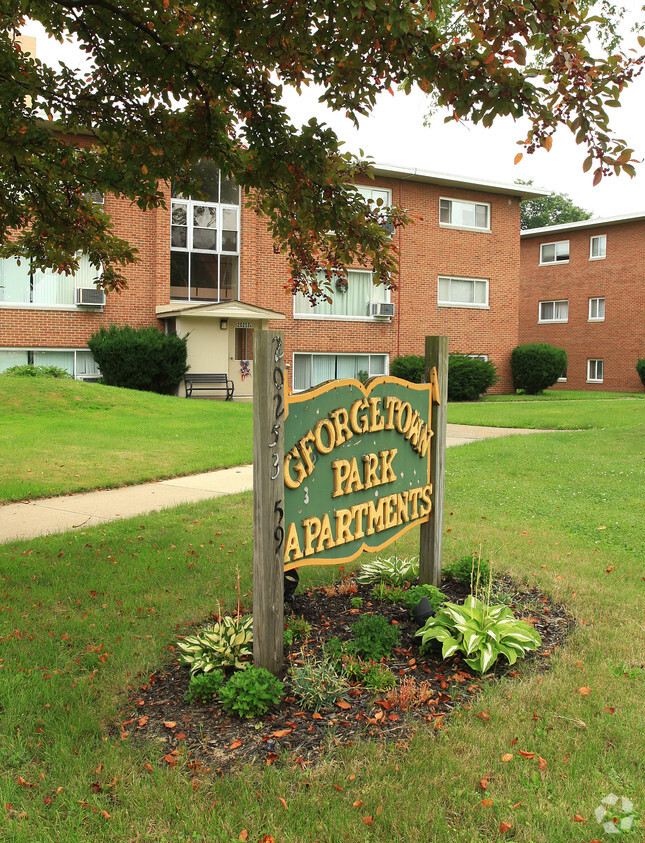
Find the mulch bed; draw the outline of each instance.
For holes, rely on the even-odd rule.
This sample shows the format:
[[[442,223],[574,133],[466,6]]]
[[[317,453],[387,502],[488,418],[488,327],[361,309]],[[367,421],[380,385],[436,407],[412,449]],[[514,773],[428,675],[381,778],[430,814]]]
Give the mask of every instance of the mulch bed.
[[[366,739],[404,744],[416,728],[441,729],[452,712],[459,707],[470,707],[484,683],[517,677],[526,669],[548,669],[550,655],[565,639],[575,623],[564,607],[558,605],[532,587],[518,585],[505,578],[497,578],[496,589],[502,589],[515,614],[531,622],[543,638],[541,648],[509,669],[504,660],[482,678],[456,656],[442,661],[440,651],[421,655],[414,635],[417,629],[407,610],[399,605],[376,602],[369,596],[372,588],[347,579],[333,587],[297,593],[292,604],[293,613],[310,623],[313,630],[305,645],[308,656],[321,657],[323,643],[335,636],[344,641],[352,639],[351,626],[363,613],[372,612],[385,616],[401,630],[401,644],[386,663],[399,682],[413,680],[428,692],[429,699],[422,704],[402,706],[386,700],[387,694],[370,691],[359,685],[352,687],[346,703],[315,713],[302,709],[289,693],[287,670],[291,662],[302,658],[303,641],[297,641],[285,651],[286,694],[279,708],[271,710],[263,718],[246,721],[225,714],[219,703],[207,706],[191,705],[183,700],[190,680],[189,670],[176,659],[149,677],[146,683],[132,691],[121,722],[112,729],[123,738],[152,741],[159,746],[160,763],[175,765],[187,752],[190,766],[223,774],[234,764],[254,762],[264,764],[278,763],[285,755],[304,768],[314,765],[324,751]],[[469,594],[469,588],[454,580],[446,578],[440,587],[449,600],[460,603]],[[363,598],[363,608],[353,609],[349,603],[354,596]],[[285,620],[291,610],[285,606]],[[201,629],[209,620],[195,626]]]

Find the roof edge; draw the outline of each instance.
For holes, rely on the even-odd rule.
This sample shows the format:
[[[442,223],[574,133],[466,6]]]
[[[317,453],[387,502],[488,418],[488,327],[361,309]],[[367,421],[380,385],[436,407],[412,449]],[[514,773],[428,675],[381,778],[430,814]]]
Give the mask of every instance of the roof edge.
[[[607,217],[597,217],[575,222],[565,223],[537,228],[521,230],[520,236],[525,238],[573,230],[620,224],[626,222],[645,221],[645,211]]]

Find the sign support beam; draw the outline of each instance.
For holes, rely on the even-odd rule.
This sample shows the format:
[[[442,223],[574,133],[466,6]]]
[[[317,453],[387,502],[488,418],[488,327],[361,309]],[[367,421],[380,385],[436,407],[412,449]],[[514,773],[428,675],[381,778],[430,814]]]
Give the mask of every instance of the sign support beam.
[[[429,520],[420,526],[420,562],[419,581],[423,584],[440,585],[442,568],[443,515],[444,503],[447,409],[448,363],[448,336],[427,336],[425,347],[425,380],[429,383],[433,366],[437,372],[440,403],[432,402],[432,425],[433,434],[430,449],[430,480],[433,490],[433,506]]]

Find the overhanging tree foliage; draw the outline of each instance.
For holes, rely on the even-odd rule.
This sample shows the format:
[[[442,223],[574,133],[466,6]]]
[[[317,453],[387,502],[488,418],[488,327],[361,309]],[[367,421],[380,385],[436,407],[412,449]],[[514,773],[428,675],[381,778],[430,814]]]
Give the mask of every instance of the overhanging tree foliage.
[[[591,212],[575,205],[567,194],[553,192],[548,196],[525,200],[521,204],[521,229],[525,230],[586,220],[592,216]],[[517,180],[518,184],[531,185],[532,181],[525,182]]]
[[[398,256],[381,212],[346,187],[368,172],[368,164],[342,152],[336,134],[314,119],[301,129],[294,128],[280,102],[283,86],[321,85],[321,101],[355,119],[371,111],[378,93],[402,83],[408,91],[415,83],[455,115],[488,125],[499,115],[528,116],[531,128],[523,142],[528,153],[550,145],[556,127],[566,124],[588,151],[583,169],[594,168],[595,182],[612,171],[633,174],[632,150],[610,133],[606,111],[642,67],[643,57],[614,50],[592,56],[592,31],[602,22],[592,17],[585,1],[533,0],[525,5],[509,0],[365,0],[97,0],[0,0],[0,256],[26,256],[42,268],[75,269],[78,250],[104,265],[103,283],[108,290],[123,287],[123,267],[135,257],[134,250],[110,231],[110,222],[83,194],[97,189],[128,197],[145,210],[164,203],[164,183],[176,176],[184,192],[199,188],[190,178],[188,164],[207,157],[249,191],[250,202],[264,215],[280,249],[287,254],[292,270],[292,287],[317,296],[330,290],[329,282],[318,289],[314,269],[348,266],[357,257],[373,267],[376,282],[394,281]],[[89,70],[52,69],[22,52],[14,38],[29,15],[60,41],[73,34],[89,58]],[[86,143],[72,148],[52,124],[67,132],[84,130]],[[406,223],[407,216],[395,207],[390,220],[396,226]]]

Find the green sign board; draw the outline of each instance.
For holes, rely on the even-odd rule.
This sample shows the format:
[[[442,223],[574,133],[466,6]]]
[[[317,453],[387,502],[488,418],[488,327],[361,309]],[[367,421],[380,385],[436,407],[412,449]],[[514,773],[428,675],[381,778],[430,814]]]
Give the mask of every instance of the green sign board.
[[[408,530],[429,520],[433,504],[433,491],[430,479],[430,455],[432,402],[439,397],[436,373],[433,369],[431,383],[419,385],[390,377],[375,377],[365,385],[355,380],[332,381],[289,398],[284,426],[284,571],[307,565],[339,564],[353,560],[363,551],[380,551]]]

